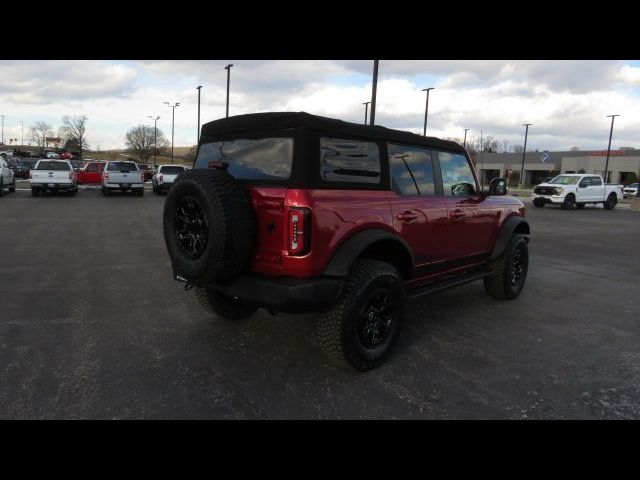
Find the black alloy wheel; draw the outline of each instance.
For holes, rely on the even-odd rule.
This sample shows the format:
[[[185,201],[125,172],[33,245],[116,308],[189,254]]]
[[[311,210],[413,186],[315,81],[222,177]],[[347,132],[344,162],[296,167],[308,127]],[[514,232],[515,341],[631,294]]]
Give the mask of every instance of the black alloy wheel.
[[[186,196],[181,198],[176,209],[176,214],[175,233],[178,245],[184,254],[193,259],[199,258],[204,252],[207,246],[208,236],[208,223],[202,207],[196,198],[192,196]]]

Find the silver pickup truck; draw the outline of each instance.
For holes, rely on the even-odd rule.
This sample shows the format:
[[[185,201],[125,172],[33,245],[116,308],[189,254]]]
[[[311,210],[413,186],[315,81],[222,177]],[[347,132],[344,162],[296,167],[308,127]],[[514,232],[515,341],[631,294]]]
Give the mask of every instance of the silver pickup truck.
[[[102,176],[102,192],[105,196],[109,196],[112,192],[117,191],[125,192],[130,191],[134,193],[138,196],[144,196],[144,171],[140,170],[135,162],[131,161],[108,161],[104,168]]]
[[[75,172],[71,163],[67,160],[52,160],[42,159],[36,163],[29,173],[29,180],[33,196],[39,196],[41,192],[51,191],[55,192],[60,191],[66,191],[74,195],[78,191]]]

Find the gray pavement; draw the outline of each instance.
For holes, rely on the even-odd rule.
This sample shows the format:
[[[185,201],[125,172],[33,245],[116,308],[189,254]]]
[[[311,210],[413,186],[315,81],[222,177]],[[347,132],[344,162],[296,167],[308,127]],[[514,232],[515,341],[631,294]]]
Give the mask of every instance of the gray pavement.
[[[638,247],[640,213],[588,207],[580,211],[565,211],[555,208],[534,209],[526,199],[532,229],[530,271],[523,295],[508,303],[487,297],[480,281],[411,302],[397,350],[385,366],[366,374],[343,371],[327,362],[315,341],[315,315],[272,315],[262,311],[244,322],[214,322],[197,304],[193,295],[173,280],[162,237],[161,213],[164,199],[147,192],[143,198],[124,196],[103,197],[98,190],[81,190],[76,197],[54,196],[32,198],[27,190],[0,198],[0,418],[298,418],[553,419],[640,418],[640,293]]]

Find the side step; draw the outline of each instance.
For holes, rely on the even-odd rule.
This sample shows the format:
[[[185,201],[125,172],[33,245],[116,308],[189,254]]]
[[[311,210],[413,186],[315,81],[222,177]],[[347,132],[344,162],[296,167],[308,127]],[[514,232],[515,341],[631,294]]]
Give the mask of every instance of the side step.
[[[408,291],[408,295],[412,298],[415,298],[441,291],[450,288],[479,280],[491,275],[493,272],[472,272],[474,273],[469,273],[462,276],[449,279],[422,286]]]

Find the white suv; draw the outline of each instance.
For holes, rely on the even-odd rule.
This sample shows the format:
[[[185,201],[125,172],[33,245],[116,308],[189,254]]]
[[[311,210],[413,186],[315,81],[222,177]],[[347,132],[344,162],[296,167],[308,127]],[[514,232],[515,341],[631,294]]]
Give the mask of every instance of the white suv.
[[[15,192],[15,179],[13,170],[9,167],[4,157],[5,156],[0,156],[0,197],[4,195],[4,189],[8,188],[9,192]]]

